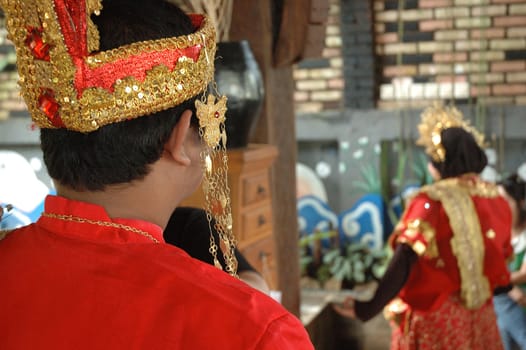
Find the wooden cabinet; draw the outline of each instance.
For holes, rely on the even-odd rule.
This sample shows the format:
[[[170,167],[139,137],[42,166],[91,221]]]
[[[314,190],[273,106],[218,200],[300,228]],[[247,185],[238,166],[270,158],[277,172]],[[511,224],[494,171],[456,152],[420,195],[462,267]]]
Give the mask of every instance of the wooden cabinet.
[[[247,259],[265,278],[271,289],[277,289],[277,271],[275,251],[275,243],[273,233],[273,221],[270,184],[270,168],[278,153],[277,148],[270,145],[250,144],[247,148],[228,150],[228,180],[230,192],[233,221],[233,232],[238,241],[238,248]],[[204,197],[201,189],[181,204],[185,206],[203,207]]]

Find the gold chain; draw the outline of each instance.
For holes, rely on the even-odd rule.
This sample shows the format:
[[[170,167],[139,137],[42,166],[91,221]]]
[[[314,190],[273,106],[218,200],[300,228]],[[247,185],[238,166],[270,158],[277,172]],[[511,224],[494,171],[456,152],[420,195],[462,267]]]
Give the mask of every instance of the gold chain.
[[[202,184],[205,197],[205,208],[211,233],[209,250],[212,255],[215,267],[222,268],[217,258],[217,252],[221,248],[226,264],[225,269],[231,275],[237,277],[237,260],[235,256],[236,239],[232,231],[232,218],[230,198],[230,190],[228,184],[228,159],[226,147],[227,139],[225,120],[227,98],[219,93],[214,81],[211,85],[212,92],[219,97],[216,102],[216,97],[212,94],[203,94],[200,100],[196,100],[196,114],[199,121],[199,134],[203,143],[203,148],[200,155],[204,171]],[[212,234],[211,219],[215,219],[215,229],[219,236],[220,242],[216,243]]]
[[[145,237],[149,239],[155,243],[160,243],[160,241],[147,232],[138,229],[131,226],[124,225],[112,222],[101,221],[97,221],[70,215],[67,215],[48,213],[43,212],[42,216],[56,219],[61,220],[79,223],[85,223],[104,227],[108,227],[124,229],[126,231],[132,232],[140,235]]]

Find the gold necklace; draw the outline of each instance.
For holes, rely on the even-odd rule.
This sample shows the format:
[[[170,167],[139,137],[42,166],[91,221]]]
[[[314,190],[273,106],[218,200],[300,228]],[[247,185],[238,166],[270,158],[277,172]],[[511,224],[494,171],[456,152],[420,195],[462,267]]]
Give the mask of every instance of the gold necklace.
[[[112,222],[101,221],[97,221],[79,217],[70,215],[66,215],[50,213],[43,212],[42,216],[56,219],[60,220],[73,222],[80,223],[85,223],[105,227],[119,228],[124,230],[138,234],[145,237],[149,239],[155,243],[160,243],[160,241],[147,232],[136,228],[131,226],[124,225]]]

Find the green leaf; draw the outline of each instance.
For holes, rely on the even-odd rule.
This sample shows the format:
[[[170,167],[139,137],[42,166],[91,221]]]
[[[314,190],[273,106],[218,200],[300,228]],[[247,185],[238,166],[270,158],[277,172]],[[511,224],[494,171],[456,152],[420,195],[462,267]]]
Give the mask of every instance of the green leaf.
[[[340,256],[340,250],[337,248],[329,251],[324,254],[322,259],[325,264],[329,264],[333,263],[336,258]]]
[[[365,193],[380,193],[381,189],[381,185],[378,171],[373,164],[367,163],[368,164],[363,164],[358,168],[361,174],[363,179],[362,181],[352,181],[352,185],[360,189]]]
[[[400,189],[404,187],[404,183],[403,179],[405,178],[405,171],[407,160],[407,154],[405,153],[400,153],[398,161],[398,164],[396,173],[395,177],[397,181],[398,188]]]
[[[359,271],[354,271],[353,276],[354,281],[356,281],[358,283],[364,283],[365,281],[365,274],[363,272]]]
[[[330,266],[330,271],[333,275],[337,275],[342,268],[342,265],[344,260],[341,256],[337,256],[333,261]]]
[[[350,262],[347,260],[346,259],[343,263],[341,271],[343,278],[341,279],[351,279],[352,269]]]

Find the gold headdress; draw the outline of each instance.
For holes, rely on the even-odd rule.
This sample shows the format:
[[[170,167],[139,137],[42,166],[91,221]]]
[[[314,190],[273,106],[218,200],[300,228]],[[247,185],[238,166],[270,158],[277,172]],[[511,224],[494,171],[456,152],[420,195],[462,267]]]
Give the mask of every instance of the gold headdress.
[[[205,15],[189,15],[196,31],[189,35],[134,43],[106,51],[99,51],[99,32],[89,16],[99,14],[102,9],[102,0],[0,0],[0,4],[5,14],[9,37],[16,47],[20,88],[32,118],[36,125],[42,128],[63,128],[80,132],[92,132],[105,125],[135,118],[170,108],[200,94],[201,98],[195,102],[200,126],[200,130],[205,146],[201,155],[205,172],[204,186],[207,199],[207,210],[210,220],[213,213],[220,227],[216,227],[226,248],[225,256],[228,273],[236,274],[237,263],[234,256],[234,243],[227,176],[226,134],[224,125],[226,108],[226,97],[220,97],[216,103],[215,96],[207,96],[207,88],[214,78],[215,30],[210,20]],[[212,238],[211,250],[214,255],[218,248]]]
[[[101,0],[0,0],[0,4],[6,14],[9,36],[17,49],[17,63],[21,91],[35,124],[42,128],[63,128],[83,132],[93,131],[105,125],[157,112],[178,104],[204,91],[213,78],[214,70],[213,59],[216,47],[214,27],[206,16],[198,15],[190,16],[197,31],[190,35],[135,43],[99,53],[99,39],[98,30],[90,18],[91,13],[97,15],[102,9]]]
[[[424,110],[421,116],[421,123],[417,126],[420,136],[415,143],[425,147],[425,151],[435,162],[443,162],[446,156],[441,137],[441,132],[446,129],[453,127],[458,127],[463,129],[472,134],[475,140],[480,147],[485,147],[484,142],[484,135],[475,129],[468,121],[464,120],[461,112],[455,106],[445,106],[440,103],[436,103]]]

